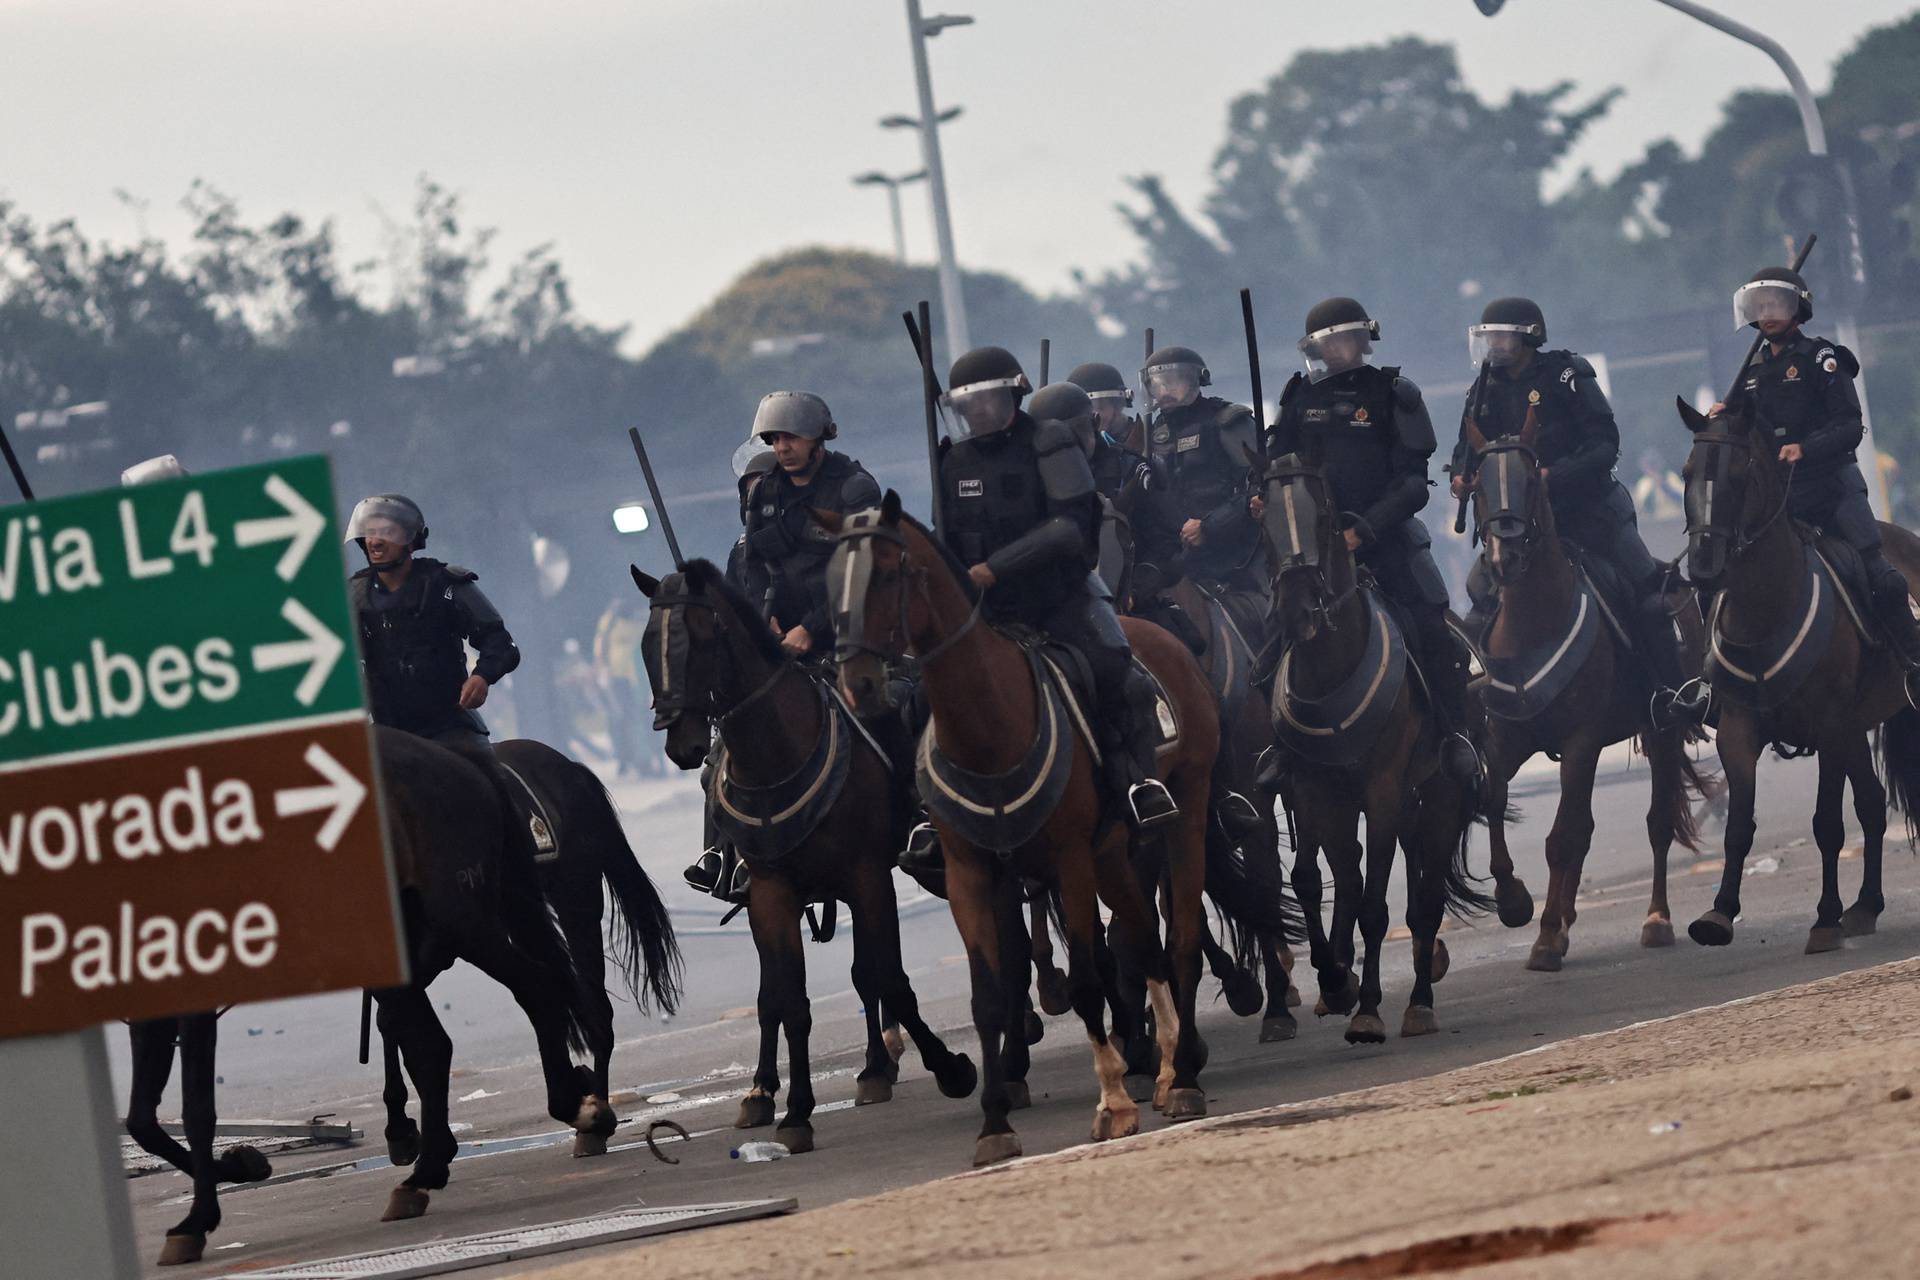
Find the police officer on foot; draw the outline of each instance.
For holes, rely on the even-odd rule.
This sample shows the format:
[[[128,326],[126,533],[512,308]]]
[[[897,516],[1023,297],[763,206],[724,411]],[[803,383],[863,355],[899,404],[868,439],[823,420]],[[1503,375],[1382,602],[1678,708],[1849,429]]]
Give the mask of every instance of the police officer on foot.
[[[353,510],[346,537],[366,555],[367,567],[354,574],[348,588],[359,629],[374,721],[453,747],[491,751],[487,728],[478,713],[493,686],[519,666],[520,654],[495,607],[477,586],[474,572],[417,554],[427,545],[428,529],[422,510],[408,497],[388,493],[364,498]],[[463,645],[470,645],[479,656],[469,672]]]
[[[1447,624],[1448,592],[1432,557],[1430,536],[1416,515],[1428,502],[1428,461],[1436,446],[1435,433],[1419,388],[1395,367],[1375,367],[1369,360],[1381,328],[1360,302],[1346,296],[1320,301],[1308,312],[1299,348],[1305,369],[1293,374],[1282,393],[1278,418],[1270,436],[1269,456],[1299,453],[1314,439],[1320,443],[1329,486],[1342,512],[1352,517],[1342,534],[1349,549],[1412,622],[1421,667],[1429,676],[1440,717],[1448,732],[1441,759],[1449,775],[1470,786],[1481,772],[1477,754],[1467,735],[1468,655]]]
[[[1031,386],[1016,358],[1003,348],[989,346],[968,351],[952,364],[947,401],[955,412],[955,442],[942,459],[940,473],[946,542],[967,566],[974,587],[985,593],[985,612],[991,620],[1020,622],[1080,651],[1092,670],[1112,784],[1127,798],[1130,822],[1141,830],[1173,820],[1180,812],[1157,774],[1151,687],[1134,670],[1129,646],[1103,582],[1093,573],[1098,505],[1086,452],[1066,422],[1038,422],[1019,406]]]
[[[1693,673],[1686,672],[1664,593],[1666,570],[1647,549],[1639,533],[1634,499],[1613,473],[1619,454],[1619,430],[1591,363],[1571,350],[1545,350],[1546,328],[1542,309],[1528,298],[1493,299],[1469,331],[1470,361],[1480,369],[1463,413],[1460,437],[1452,454],[1450,493],[1458,500],[1466,495],[1475,461],[1466,439],[1466,422],[1473,421],[1486,441],[1519,434],[1530,411],[1537,420],[1536,450],[1557,532],[1612,567],[1631,597],[1627,623],[1655,686],[1651,711],[1657,724],[1673,723],[1675,692]],[[1468,628],[1476,635],[1497,604],[1497,595],[1483,554],[1470,573],[1467,590],[1473,605]]]
[[[1844,540],[1859,554],[1875,613],[1889,634],[1895,654],[1904,667],[1910,702],[1920,693],[1920,631],[1909,608],[1909,585],[1901,572],[1886,560],[1856,453],[1864,438],[1863,414],[1855,381],[1860,362],[1848,348],[1803,332],[1801,326],[1813,316],[1812,294],[1800,274],[1783,267],[1769,267],[1757,272],[1733,294],[1735,325],[1757,327],[1765,339],[1730,400],[1710,412],[1747,416],[1771,430],[1780,461],[1793,467],[1787,502],[1792,516]],[[1686,689],[1685,712],[1703,715],[1707,699],[1703,681]]]

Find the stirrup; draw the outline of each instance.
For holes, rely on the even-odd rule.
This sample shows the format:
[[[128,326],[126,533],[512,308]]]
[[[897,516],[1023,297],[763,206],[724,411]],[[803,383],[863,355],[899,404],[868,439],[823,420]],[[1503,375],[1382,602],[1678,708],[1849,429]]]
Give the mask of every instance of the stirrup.
[[[1903,673],[1903,681],[1904,689],[1909,706],[1916,710],[1920,710],[1920,667],[1909,667]]]
[[[944,857],[941,849],[937,830],[932,823],[923,821],[914,826],[908,836],[906,847],[896,860],[899,867],[910,875],[917,871],[928,872],[944,870]]]
[[[744,905],[748,901],[751,883],[751,872],[743,857],[736,861],[731,878],[723,900],[739,905]]]
[[[1649,716],[1656,728],[1697,727],[1706,723],[1712,704],[1712,685],[1701,677],[1693,677],[1674,690],[1658,689],[1650,696]]]
[[[1214,815],[1223,832],[1231,839],[1245,838],[1259,833],[1263,826],[1258,808],[1251,800],[1237,791],[1227,790],[1214,799]]]
[[[683,879],[692,888],[702,893],[711,894],[715,892],[724,866],[724,857],[718,848],[705,849],[698,859],[684,870]]]
[[[1286,764],[1282,753],[1277,746],[1269,745],[1262,749],[1255,762],[1255,787],[1264,790],[1279,790],[1286,771]]]
[[[1465,733],[1454,731],[1442,738],[1440,751],[1443,770],[1455,781],[1465,786],[1478,788],[1485,779],[1485,765],[1478,748]]]
[[[1145,831],[1175,820],[1180,816],[1180,810],[1163,783],[1156,779],[1148,779],[1132,785],[1126,795],[1135,829]]]

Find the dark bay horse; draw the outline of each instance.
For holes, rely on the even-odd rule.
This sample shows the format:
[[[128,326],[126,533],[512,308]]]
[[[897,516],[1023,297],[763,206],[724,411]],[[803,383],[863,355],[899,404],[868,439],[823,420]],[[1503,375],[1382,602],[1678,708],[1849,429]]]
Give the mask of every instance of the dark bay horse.
[[[1537,938],[1526,965],[1531,970],[1559,971],[1568,949],[1582,871],[1594,828],[1593,793],[1600,752],[1612,743],[1636,738],[1648,761],[1652,797],[1645,822],[1653,857],[1651,900],[1641,932],[1642,946],[1671,946],[1674,941],[1667,877],[1669,848],[1676,839],[1691,852],[1699,847],[1690,799],[1702,796],[1707,785],[1686,750],[1687,735],[1678,727],[1656,727],[1650,712],[1651,685],[1645,670],[1604,617],[1596,589],[1584,581],[1557,534],[1536,448],[1537,418],[1530,409],[1520,434],[1489,442],[1470,421],[1465,436],[1476,458],[1472,493],[1476,526],[1500,600],[1500,611],[1481,645],[1489,673],[1479,688],[1487,715],[1486,752],[1488,783],[1484,811],[1489,824],[1491,866],[1502,923],[1521,928],[1532,915],[1532,901],[1515,873],[1505,834],[1509,783],[1522,764],[1540,751],[1559,758],[1560,795],[1555,820],[1544,844],[1550,879]],[[1687,661],[1697,671],[1704,654],[1698,607],[1684,596],[1675,605]]]
[[[613,948],[629,994],[642,1014],[654,1006],[672,1014],[679,1000],[681,960],[666,906],[635,855],[606,788],[587,767],[538,741],[514,738],[495,747],[497,761],[511,769],[538,798],[559,839],[556,853],[538,862],[539,883],[566,940],[570,960],[588,998],[597,1005],[597,1016],[586,1030],[594,1097],[611,1097],[609,1066],[614,1045],[613,1012],[606,988],[602,882],[613,901]],[[411,1165],[418,1154],[419,1130],[406,1111],[408,1095],[396,1044],[383,1036],[387,1144],[395,1165]],[[574,1137],[575,1156],[605,1154],[606,1135],[582,1131]]]
[[[820,901],[846,902],[854,934],[853,983],[864,1005],[868,1032],[867,1060],[857,1079],[857,1105],[888,1102],[898,1067],[882,1032],[882,1009],[906,1028],[943,1095],[959,1099],[972,1092],[978,1075],[968,1056],[950,1052],[921,1016],[901,959],[893,865],[905,831],[884,757],[866,743],[830,689],[784,651],[752,604],[710,562],[695,560],[660,581],[634,570],[635,583],[650,601],[647,663],[653,686],[657,725],[666,729],[668,757],[685,770],[701,767],[717,725],[725,757],[714,772],[709,802],[740,808],[737,821],[766,831],[766,842],[738,846],[752,877],[747,912],[760,961],[760,1053],[752,1089],[742,1101],[736,1127],[770,1125],[779,1088],[778,1040],[785,1028],[791,1089],[775,1138],[796,1153],[812,1150],[814,1097],[809,1052],[811,1022],[800,921],[805,906]]]
[[[1352,1043],[1384,1042],[1379,964],[1388,925],[1388,887],[1397,846],[1405,846],[1408,883],[1406,922],[1412,933],[1415,982],[1402,1022],[1403,1037],[1436,1033],[1432,986],[1446,971],[1446,949],[1437,937],[1443,915],[1491,905],[1472,885],[1466,868],[1467,838],[1479,797],[1450,780],[1439,767],[1439,724],[1383,598],[1361,581],[1316,450],[1273,460],[1264,473],[1262,522],[1274,571],[1272,590],[1281,659],[1274,686],[1275,749],[1292,754],[1289,775],[1296,839],[1293,884],[1308,925],[1311,954],[1321,990],[1321,1012],[1353,1013],[1345,1037]],[[1336,886],[1331,930],[1322,927],[1319,856],[1326,851]],[[1367,946],[1362,975],[1355,981],[1353,935],[1356,922]],[[1309,706],[1334,717],[1329,725],[1307,724]],[[1358,824],[1365,817],[1364,859]],[[1399,663],[1397,684],[1386,677]]]
[[[949,791],[973,778],[1023,781],[1029,757],[1040,759],[1038,787],[1057,778],[1060,793],[1050,810],[1036,804],[1034,832],[1004,854],[979,846],[934,807],[945,861],[948,900],[969,959],[973,1016],[983,1052],[983,1124],[973,1155],[978,1166],[1020,1155],[1022,1146],[1009,1121],[1009,1079],[1024,1079],[1029,940],[1022,908],[1022,881],[1038,882],[1059,894],[1067,945],[1069,998],[1092,1044],[1101,1095],[1091,1133],[1096,1142],[1137,1132],[1139,1109],[1124,1089],[1124,1039],[1142,1034],[1126,1000],[1114,999],[1115,1037],[1109,1038],[1103,1004],[1114,995],[1114,982],[1100,973],[1099,902],[1113,912],[1107,939],[1119,967],[1145,976],[1162,1056],[1155,1101],[1171,1120],[1206,1114],[1198,1076],[1206,1057],[1194,1015],[1200,969],[1209,781],[1219,740],[1215,700],[1189,650],[1159,628],[1131,619],[1122,622],[1135,654],[1159,680],[1171,704],[1179,735],[1162,771],[1182,814],[1164,838],[1158,859],[1141,859],[1151,879],[1136,876],[1127,826],[1103,799],[1086,739],[1065,718],[1025,647],[982,619],[982,601],[962,565],[902,508],[898,494],[888,491],[880,510],[821,520],[841,536],[827,579],[839,628],[840,684],[857,707],[883,699],[888,663],[917,655],[933,720],[920,745],[923,767],[937,755]],[[1162,946],[1151,895],[1162,886],[1168,895],[1169,937]],[[1009,796],[998,812],[1022,812],[1036,792]],[[955,804],[978,806],[962,789]]]
[[[549,1114],[580,1131],[608,1135],[616,1125],[614,1112],[570,1056],[593,1032],[600,1012],[572,971],[565,942],[538,890],[531,837],[515,817],[498,776],[475,762],[407,733],[378,727],[373,733],[413,983],[376,993],[383,1033],[396,1043],[421,1099],[423,1136],[415,1168],[390,1196],[383,1219],[417,1217],[426,1210],[430,1191],[445,1187],[456,1146],[447,1117],[452,1045],[426,994],[427,985],[457,959],[466,960],[509,989],[533,1025],[542,1060]],[[126,1128],[142,1147],[194,1177],[193,1201],[187,1216],[168,1231],[161,1264],[197,1262],[221,1218],[216,1189],[220,1181],[257,1181],[271,1172],[258,1151],[241,1147],[213,1157],[215,1014],[137,1023],[133,1029],[133,1072]],[[183,1115],[189,1137],[186,1151],[161,1131],[156,1110],[170,1072],[175,1034],[181,1040]]]
[[[1888,798],[1911,819],[1920,800],[1920,714],[1907,703],[1901,669],[1883,642],[1864,639],[1803,529],[1786,515],[1792,469],[1777,460],[1777,443],[1764,426],[1733,416],[1708,419],[1680,400],[1677,410],[1694,439],[1685,470],[1690,578],[1715,596],[1708,622],[1709,672],[1719,713],[1718,748],[1729,787],[1723,877],[1712,908],[1688,927],[1696,943],[1717,946],[1730,944],[1740,908],[1741,871],[1755,834],[1754,806],[1758,759],[1769,743],[1818,754],[1819,777],[1812,833],[1822,858],[1822,891],[1805,949],[1809,954],[1840,948],[1845,936],[1872,934],[1883,905],[1881,867]],[[1844,840],[1843,794],[1850,783],[1863,838],[1863,880],[1858,899],[1843,911],[1837,860]],[[1884,555],[1911,583],[1920,582],[1920,541],[1905,529],[1881,523]],[[1886,785],[1876,776],[1869,732],[1877,730]]]

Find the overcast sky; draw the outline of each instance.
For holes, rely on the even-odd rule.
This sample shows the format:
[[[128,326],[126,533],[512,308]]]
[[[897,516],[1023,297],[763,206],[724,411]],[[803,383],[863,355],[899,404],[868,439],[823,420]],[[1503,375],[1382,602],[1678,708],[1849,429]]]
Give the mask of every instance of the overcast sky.
[[[857,171],[919,167],[915,137],[875,127],[881,114],[915,111],[903,0],[165,0],[0,0],[0,193],[42,222],[70,215],[95,236],[182,235],[178,199],[197,176],[235,195],[255,221],[284,210],[335,221],[349,256],[375,256],[384,219],[405,219],[415,177],[424,171],[463,194],[474,220],[500,227],[500,257],[552,240],[590,319],[631,325],[634,350],[683,322],[752,261],[793,245],[823,242],[891,251],[884,193],[849,184]],[[1046,291],[1067,287],[1072,267],[1097,270],[1130,258],[1135,244],[1112,210],[1129,174],[1158,172],[1185,201],[1203,195],[1231,97],[1260,85],[1301,49],[1375,43],[1406,32],[1457,44],[1467,81],[1486,97],[1569,78],[1589,92],[1620,84],[1628,93],[1573,158],[1608,175],[1663,135],[1696,147],[1735,88],[1784,84],[1764,55],[1651,0],[1512,0],[1500,18],[1485,19],[1468,0],[927,0],[927,12],[970,12],[977,20],[930,43],[936,97],[966,113],[943,132],[959,254],[965,266],[1005,270]],[[1912,12],[1915,0],[1715,0],[1724,11],[1784,40],[1818,92],[1827,88],[1832,62],[1867,29]],[[906,190],[909,253],[930,257],[932,240],[923,186]],[[118,188],[148,203],[143,215],[114,195]]]

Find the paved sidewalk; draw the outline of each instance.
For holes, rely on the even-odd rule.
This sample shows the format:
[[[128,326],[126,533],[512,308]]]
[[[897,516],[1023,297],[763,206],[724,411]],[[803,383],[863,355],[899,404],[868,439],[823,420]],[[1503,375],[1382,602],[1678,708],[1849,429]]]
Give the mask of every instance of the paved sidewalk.
[[[1081,1148],[780,1219],[682,1236],[584,1258],[538,1274],[556,1280],[859,1276],[1244,1277],[1266,1280],[1348,1280],[1427,1275],[1710,1278],[1904,1277],[1920,1273],[1920,1099],[1920,959],[1832,977],[1720,1007],[1587,1037],[1435,1077],[1164,1130],[1105,1146]]]

